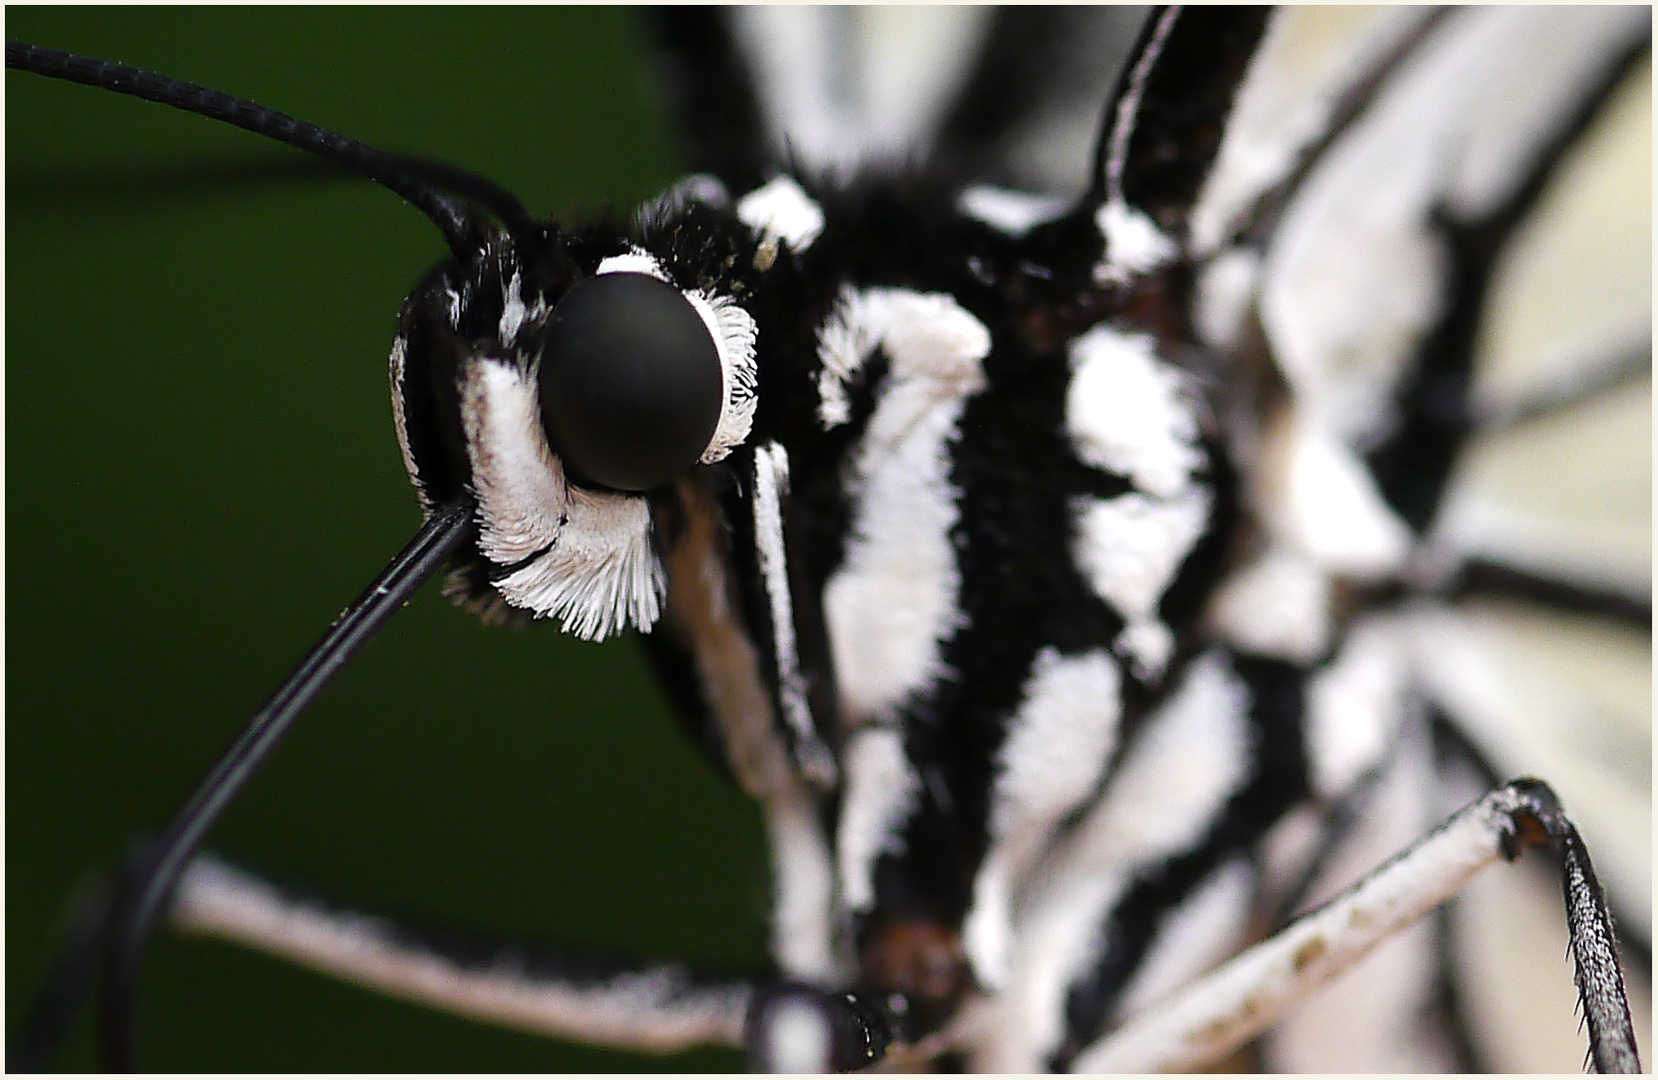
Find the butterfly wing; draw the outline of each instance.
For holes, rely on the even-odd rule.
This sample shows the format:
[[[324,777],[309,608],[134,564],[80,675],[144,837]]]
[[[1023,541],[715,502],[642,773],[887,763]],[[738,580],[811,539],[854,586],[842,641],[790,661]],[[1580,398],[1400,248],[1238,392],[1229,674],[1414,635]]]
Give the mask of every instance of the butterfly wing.
[[[1423,18],[1418,12],[1296,9],[1281,16],[1258,56],[1193,230],[1197,245],[1225,251],[1209,262],[1196,320],[1214,343],[1239,350],[1258,324],[1299,420],[1364,460],[1377,492],[1414,535],[1405,578],[1446,598],[1414,607],[1405,618],[1417,690],[1449,731],[1471,742],[1484,772],[1434,766],[1426,729],[1397,755],[1357,826],[1331,855],[1315,898],[1367,869],[1498,776],[1547,777],[1581,823],[1641,970],[1650,939],[1650,118],[1645,14],[1612,10],[1462,12]],[[1537,953],[1515,947],[1525,935],[1494,930],[1517,912],[1559,911],[1553,884],[1520,873],[1481,883],[1435,927],[1415,932],[1319,997],[1268,1040],[1268,1061],[1290,1068],[1384,1068],[1413,1058],[1408,1017],[1390,1031],[1382,998],[1453,994],[1471,1024],[1445,1036],[1440,1060],[1507,1068],[1575,1068],[1582,1053],[1567,1021],[1543,1032],[1536,1009],[1571,1016],[1571,986],[1553,959],[1565,941],[1559,920]],[[1434,935],[1446,929],[1452,957],[1437,987],[1403,988],[1436,965]],[[1341,1020],[1358,1012],[1379,1018],[1356,1036]],[[1522,956],[1546,954],[1540,969],[1518,978]],[[1264,456],[1257,485],[1278,465]]]
[[[1089,150],[1097,133],[1102,90],[1109,87],[1145,17],[1142,8],[985,8],[961,7],[849,8],[787,6],[744,8],[668,8],[652,13],[652,33],[660,58],[659,82],[677,119],[689,166],[718,175],[736,192],[755,187],[778,162],[787,161],[811,175],[850,176],[861,169],[934,168],[958,177],[1054,194],[1078,194],[1089,173]]]

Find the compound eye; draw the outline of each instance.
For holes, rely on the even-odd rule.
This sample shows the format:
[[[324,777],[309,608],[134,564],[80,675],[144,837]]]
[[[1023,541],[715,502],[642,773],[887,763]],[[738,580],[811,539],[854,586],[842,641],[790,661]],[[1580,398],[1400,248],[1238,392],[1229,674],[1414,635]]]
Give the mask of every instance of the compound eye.
[[[708,325],[678,288],[644,273],[614,272],[586,278],[575,284],[557,304],[545,335],[539,373],[540,404],[550,443],[574,472],[587,479],[622,491],[642,491],[661,485],[696,463],[708,446],[719,421],[725,393],[718,349]]]

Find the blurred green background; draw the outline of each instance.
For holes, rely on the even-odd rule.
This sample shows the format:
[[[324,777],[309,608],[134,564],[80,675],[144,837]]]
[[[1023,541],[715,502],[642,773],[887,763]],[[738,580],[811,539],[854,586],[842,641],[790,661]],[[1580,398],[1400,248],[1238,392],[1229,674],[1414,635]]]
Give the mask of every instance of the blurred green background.
[[[233,129],[98,90],[7,73],[7,1029],[13,1031],[46,965],[65,898],[136,835],[159,830],[215,753],[420,521],[392,434],[385,365],[403,295],[444,251],[436,232],[397,198],[354,179],[215,180],[229,166],[294,163],[300,156]],[[673,723],[633,641],[583,646],[543,624],[523,632],[483,628],[428,589],[327,693],[216,831],[212,848],[355,904],[555,942],[739,968],[763,963],[767,876],[757,813],[704,765]],[[8,9],[7,36],[130,63],[245,96],[377,145],[448,161],[500,181],[536,211],[568,219],[608,206],[629,209],[675,177],[677,162],[631,12],[605,9]],[[164,936],[151,952],[141,998],[140,1063],[145,1069],[186,1071],[731,1069],[741,1064],[734,1052],[650,1059],[568,1045],[403,1005],[229,946]],[[90,1024],[83,1020],[63,1068],[92,1067]]]

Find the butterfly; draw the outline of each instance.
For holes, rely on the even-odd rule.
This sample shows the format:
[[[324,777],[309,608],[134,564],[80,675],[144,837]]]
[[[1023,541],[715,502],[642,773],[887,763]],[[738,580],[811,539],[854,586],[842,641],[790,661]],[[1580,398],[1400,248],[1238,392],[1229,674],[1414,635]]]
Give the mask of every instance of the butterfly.
[[[592,830],[600,841],[594,846],[606,854],[603,857],[614,861],[610,865],[643,868],[647,873],[660,869],[663,861],[688,864],[688,869],[725,871],[728,876],[722,892],[701,882],[696,885],[664,885],[647,878],[651,883],[620,889],[625,896],[636,897],[643,892],[665,893],[670,888],[677,901],[661,918],[675,930],[700,941],[719,940],[714,935],[720,933],[743,937],[732,932],[740,927],[745,918],[747,931],[746,947],[751,951],[743,954],[744,942],[739,941],[732,952],[723,957],[753,962],[757,957],[753,954],[762,931],[759,927],[765,897],[764,877],[756,868],[764,864],[758,853],[759,845],[753,818],[744,820],[739,800],[733,798],[717,784],[711,776],[706,776],[707,784],[701,787],[693,787],[691,793],[657,803],[654,811],[649,809],[651,796],[661,794],[662,776],[676,771],[664,763],[660,773],[642,772],[637,748],[648,743],[652,747],[652,752],[666,755],[681,751],[677,759],[680,774],[689,774],[698,768],[698,760],[675,741],[676,735],[660,730],[656,736],[645,738],[637,734],[638,729],[631,729],[629,733],[613,733],[626,749],[598,752],[598,757],[614,757],[626,753],[629,767],[624,771],[637,785],[632,793],[622,797],[613,785],[608,792],[592,793],[580,799],[573,799],[570,814],[581,820],[580,815],[591,812],[589,808],[608,804],[628,807],[627,816],[637,815],[639,818],[672,825],[674,839],[665,846],[679,855],[675,860],[652,859],[640,854],[649,847],[632,842],[608,825]],[[278,457],[286,470],[296,465],[297,446],[308,446],[316,456],[313,469],[304,474],[309,482],[303,485],[307,492],[338,487],[337,464],[338,457],[367,457],[373,450],[365,449],[354,455],[348,446],[342,445],[340,438],[315,431],[319,419],[326,419],[327,409],[316,404],[319,399],[332,401],[341,394],[318,393],[322,385],[319,367],[316,372],[316,380],[298,374],[292,360],[275,358],[265,365],[254,362],[249,351],[238,352],[230,345],[190,350],[199,356],[207,356],[207,361],[186,378],[181,372],[180,380],[207,387],[210,402],[216,410],[224,405],[226,399],[236,396],[228,386],[220,387],[213,384],[216,375],[222,375],[227,366],[250,378],[277,375],[290,376],[309,388],[306,397],[294,410],[306,436],[303,440],[297,434],[282,439],[273,431],[268,438],[258,435],[272,419],[268,419],[270,408],[267,403],[281,396],[275,391],[260,395],[257,391],[248,391],[260,404],[256,406],[256,416],[230,420],[221,420],[222,427],[203,428],[208,432],[230,431],[236,434],[254,434],[261,442],[269,441],[284,447],[285,452]],[[484,672],[491,670],[489,664],[500,662],[465,657],[447,650],[439,658],[405,660],[400,666],[424,671],[459,670],[467,673],[466,677],[459,680],[468,687],[464,699],[460,704],[457,713],[464,716],[487,715],[504,719],[512,716],[513,722],[511,728],[502,727],[502,742],[496,744],[497,752],[492,754],[478,745],[476,721],[468,720],[468,729],[460,734],[471,741],[466,755],[487,763],[480,766],[484,779],[481,786],[492,789],[512,787],[514,788],[534,788],[533,781],[515,782],[501,776],[501,762],[516,761],[540,774],[539,762],[554,756],[537,754],[519,741],[522,725],[541,726],[552,746],[564,747],[571,728],[596,726],[579,718],[584,715],[617,715],[608,697],[601,695],[594,705],[580,711],[571,702],[571,719],[563,724],[542,723],[534,718],[543,716],[547,709],[547,693],[538,693],[530,703],[519,704],[517,707],[491,708],[477,700],[485,685],[492,689],[508,680],[485,677]],[[511,912],[479,910],[465,905],[479,903],[479,892],[492,892],[496,888],[480,889],[476,885],[459,889],[467,899],[457,902],[458,906],[450,908],[440,895],[434,899],[428,892],[429,881],[422,881],[417,888],[410,888],[406,893],[373,897],[379,907],[447,911],[454,920],[511,927],[516,919],[532,918],[535,920],[530,929],[546,927],[545,932],[559,937],[573,936],[635,951],[671,951],[682,956],[687,952],[683,940],[671,940],[659,947],[649,938],[607,939],[605,930],[588,931],[566,916],[548,911],[554,895],[562,902],[566,896],[573,903],[579,902],[579,894],[585,891],[590,871],[572,875],[570,872],[573,859],[556,853],[545,856],[545,862],[557,871],[544,878],[540,886],[526,886],[518,895],[525,905],[516,916]],[[274,808],[266,812],[270,818],[283,823],[274,829],[277,838],[269,841],[277,854],[263,856],[265,862],[282,861],[302,872],[300,876],[329,883],[336,891],[352,891],[352,875],[363,860],[358,848],[388,849],[388,841],[347,841],[337,823],[343,815],[358,821],[358,811],[354,807],[349,815],[330,813],[319,821],[315,833],[296,835],[302,817]],[[358,780],[367,783],[370,773],[381,773],[380,759],[387,742],[407,739],[412,726],[409,717],[431,713],[431,689],[429,687],[424,692],[416,692],[415,697],[421,703],[413,706],[361,705],[351,711],[353,715],[342,716],[342,721],[332,727],[342,730],[355,727],[360,734],[363,730],[354,713],[377,713],[396,726],[388,731],[364,736],[368,756],[373,759],[373,767],[369,767],[369,761],[360,766],[345,765],[340,754],[323,754],[322,774],[338,778],[342,773],[351,779],[353,787]],[[390,815],[395,811],[403,816],[401,825],[388,821],[388,830],[415,837],[420,853],[418,860],[431,868],[438,869],[436,857],[428,854],[427,836],[457,829],[453,807],[449,813],[434,813],[427,799],[415,799],[419,805],[412,812],[420,816],[411,825],[410,808],[406,800],[400,806],[395,798],[389,800],[376,796],[372,790],[359,793],[364,802],[377,802],[378,812]],[[253,300],[253,307],[264,315],[233,320],[238,342],[249,338],[263,338],[274,323],[286,323],[298,318],[295,309],[304,309],[304,304],[273,297],[273,286],[261,286],[259,282],[250,280],[246,286],[235,290],[247,294]],[[229,576],[243,582],[264,571],[252,569],[256,566],[271,565],[284,554],[290,552],[298,534],[304,530],[295,530],[290,532],[279,532],[284,527],[293,529],[289,516],[273,514],[271,518],[254,521],[252,529],[267,525],[284,537],[284,542],[276,545],[277,551],[261,559],[257,551],[247,546],[246,531],[232,534],[237,541],[228,545],[234,563]],[[682,855],[678,840],[684,823],[684,806],[719,803],[721,799],[728,815],[723,829],[717,825],[706,856],[697,859]],[[417,764],[416,776],[424,776],[424,780],[399,782],[393,778],[382,781],[389,787],[408,791],[410,788],[433,790],[451,782],[444,779],[448,774],[447,768],[439,770],[439,763],[447,767],[459,752],[437,753],[429,751],[420,758],[425,762],[424,770]],[[575,661],[580,677],[553,679],[546,684],[559,686],[589,680],[610,688],[636,683],[640,680],[637,667],[630,673],[624,668],[613,670],[602,680],[591,672],[590,653],[582,650]],[[327,320],[307,321],[311,331],[298,342],[276,350],[283,354],[332,354],[336,347],[334,343],[319,343],[315,330],[321,324],[330,327],[330,337],[338,332],[334,328],[344,324],[345,316],[329,311]],[[133,460],[134,473],[122,487],[162,496],[171,488],[168,478],[180,471],[176,468],[166,469],[164,466],[145,467]],[[272,568],[273,576],[278,576],[281,582],[312,578],[320,573],[317,564],[343,562],[348,557],[340,553],[348,549],[338,536],[330,536],[325,558],[314,556],[300,560],[300,566],[290,568],[288,573],[275,575],[276,566]],[[189,575],[185,567],[180,567],[177,547],[168,555],[147,557],[135,549],[126,549],[125,557],[133,561],[122,566],[147,562],[168,568],[161,578],[171,589],[163,590],[154,586],[145,595],[169,591],[185,587],[178,582]],[[400,147],[410,147],[430,156],[464,161],[516,189],[530,193],[534,188],[521,187],[515,182],[511,167],[504,166],[500,172],[493,172],[478,157],[437,148],[428,149],[429,143],[398,141]],[[251,513],[271,513],[266,505],[275,502],[272,493],[274,480],[254,485],[255,495],[233,504],[221,494],[220,501],[226,503],[226,520],[232,520],[239,514],[245,519]],[[64,612],[88,605],[104,610],[110,608],[125,610],[126,612],[145,605],[131,598],[123,601],[119,595],[102,589],[94,598],[81,605],[63,603],[61,592],[53,596],[60,621]],[[458,846],[480,862],[521,864],[536,860],[515,858],[497,853],[493,858],[483,858],[482,843],[478,838],[486,833],[492,837],[489,843],[499,843],[495,838],[498,834],[493,824],[487,830],[482,826],[468,833]],[[122,711],[118,706],[125,703],[122,699],[101,708],[90,703],[67,709],[61,699],[65,686],[78,682],[60,676],[50,683],[57,697],[51,705],[58,714],[97,714],[119,715]],[[374,504],[369,497],[357,498],[355,496],[342,501],[351,508],[343,513],[337,509],[317,516],[350,525],[352,530],[367,531],[357,508]],[[180,231],[176,226],[166,229],[172,240],[158,242],[150,241],[151,250],[178,243],[177,234],[211,236],[222,232],[227,227],[217,219],[186,227]],[[170,333],[159,330],[148,337],[169,343],[164,351],[175,353],[191,340],[190,335],[176,328],[193,322],[200,323],[202,320],[178,320],[168,324],[175,328]],[[708,903],[711,914],[708,931],[686,932],[682,920],[692,903]],[[176,727],[179,722],[173,715],[178,711],[178,685],[176,680],[164,680],[162,693],[165,695],[155,709],[169,718],[168,723]],[[549,137],[549,143],[570,148],[569,155],[561,156],[559,165],[548,169],[549,173],[564,170],[564,163],[575,161],[575,150],[579,146],[589,146],[603,135],[571,138]],[[344,850],[339,853],[343,866],[337,870],[304,861],[314,856],[318,849],[332,844],[341,844]],[[84,533],[92,541],[91,546],[102,553],[112,546],[108,532],[95,529],[53,528],[60,537],[64,533]],[[219,625],[224,617],[220,608],[226,595],[224,587],[207,589],[214,607],[210,610],[218,614],[201,615],[197,625]],[[513,644],[524,649],[526,663],[540,668],[548,634],[536,634],[531,655],[531,643],[522,641]],[[369,245],[353,240],[341,240],[341,255],[339,265],[357,267],[361,262],[360,252]],[[168,293],[169,299],[165,301],[134,302],[134,311],[146,310],[177,313],[176,298],[179,290],[175,287]],[[316,250],[304,244],[307,271],[288,271],[287,277],[315,278],[322,261]],[[115,440],[126,445],[127,455],[122,460],[131,462],[130,454],[140,452],[136,449],[154,441],[150,434],[154,427],[143,429],[144,433]],[[107,816],[97,822],[100,827],[114,830],[99,847],[104,852],[130,829]],[[546,844],[565,843],[572,832],[583,831],[551,822],[543,835]],[[728,837],[747,828],[750,855],[740,860],[732,852]],[[72,876],[73,870],[94,860],[95,853],[84,849],[78,854],[65,850],[63,857],[71,869],[64,872]],[[205,738],[206,746],[203,746],[192,756],[188,752],[176,752],[168,755],[170,761],[200,759],[213,744],[222,740],[222,735],[212,734]],[[421,257],[409,256],[399,261],[397,273],[404,274],[403,283],[388,290],[384,295],[395,296],[408,286],[406,268],[421,264]],[[488,816],[500,820],[521,820],[540,816],[544,821],[554,815],[525,813],[523,810],[501,812]],[[86,559],[77,560],[60,546],[54,549],[52,564],[89,565]],[[301,103],[283,97],[282,102],[292,112],[326,120],[324,114],[319,110],[306,110]],[[170,370],[162,362],[140,363],[135,367],[153,378]],[[203,708],[202,713],[214,733],[220,729],[211,726],[214,717],[237,712],[239,708]],[[114,302],[106,298],[115,295],[115,288],[81,288],[78,292],[101,297],[100,310],[103,304]],[[176,540],[177,531],[174,519],[181,511],[166,515],[163,531],[170,544]],[[230,850],[240,850],[235,833],[227,830],[235,829],[233,818],[219,843]],[[614,133],[618,127],[631,138],[638,133],[625,122],[598,125],[601,130]],[[301,793],[298,798],[301,803],[315,804],[314,784],[302,784],[299,789]],[[141,728],[146,743],[167,725],[159,720]],[[58,423],[46,425],[50,431],[81,430],[81,424],[59,419]],[[298,189],[305,198],[335,197],[336,195],[344,195],[345,188],[313,194],[304,187]],[[115,396],[119,404],[131,406],[135,401],[128,386]],[[134,630],[131,628],[121,631],[122,638],[154,639],[154,635]],[[167,803],[183,780],[163,788],[158,803]],[[238,642],[226,642],[233,645],[232,652],[254,654],[265,650],[261,648],[240,645]],[[560,111],[581,112],[570,97],[560,97]],[[326,300],[343,300],[332,281],[323,291]],[[272,592],[292,593],[292,586],[273,583],[267,586],[265,596]],[[625,921],[631,934],[639,926],[639,912],[631,912]],[[190,72],[198,81],[225,84],[223,80],[210,77],[208,73]],[[257,196],[261,206],[270,198],[268,188],[246,195],[249,200]],[[93,575],[99,578],[119,581],[126,577],[117,567],[106,575]],[[221,667],[220,663],[191,657],[193,667]],[[385,446],[381,446],[383,463],[389,465],[393,473],[399,471],[395,458],[385,455]],[[152,823],[165,813],[164,807],[146,815],[134,815]],[[258,814],[257,804],[237,811],[251,820]],[[86,482],[95,472],[104,471],[90,468],[83,468],[76,478]],[[190,277],[191,281],[217,277],[205,268]],[[37,185],[44,189],[59,189],[67,185],[52,182],[52,177]],[[307,40],[312,36],[322,37],[345,35],[317,34],[313,27],[306,27],[302,32]],[[373,397],[383,392],[378,379],[368,380]],[[199,1045],[199,1031],[180,1033],[194,1045]],[[447,863],[437,876],[452,878],[454,863]],[[279,101],[276,93],[258,90],[253,96]],[[121,266],[142,265],[141,256],[135,256],[132,262],[109,261]],[[54,394],[44,393],[37,395],[41,401],[67,396],[61,392]],[[248,618],[248,624],[265,624],[269,619],[260,615]],[[181,396],[175,387],[165,398],[172,405]],[[492,652],[500,645],[502,634],[491,635],[495,639],[488,642]],[[300,741],[285,751],[285,755],[297,754],[303,744]],[[85,52],[109,54],[110,51],[76,45]],[[171,69],[159,60],[144,60],[149,66]],[[132,762],[129,755],[116,754],[130,771]],[[343,593],[345,586],[334,587],[328,596],[336,598]],[[352,203],[365,205],[374,201],[367,194]],[[511,838],[513,845],[529,842],[521,835]],[[296,862],[283,860],[280,852],[291,852]],[[25,661],[14,666],[28,668],[28,653],[18,658]],[[139,505],[153,504],[156,500],[148,497],[137,501]],[[91,655],[109,651],[97,647],[86,649]],[[342,695],[350,684],[343,682],[334,696]],[[290,230],[279,225],[272,228],[275,233],[288,233]],[[53,310],[67,310],[63,303],[47,305]],[[391,305],[387,304],[382,323],[390,319]],[[84,632],[83,620],[75,621],[76,632]],[[572,887],[572,876],[583,879],[580,887]],[[98,507],[107,521],[108,503]],[[621,184],[609,188],[613,193],[626,190]],[[173,273],[155,274],[163,280],[174,277]],[[51,496],[38,505],[51,506],[54,505]],[[475,881],[482,876],[482,867],[477,876],[460,874]],[[371,137],[382,143],[391,141],[381,135]],[[83,376],[83,384],[94,384],[97,380]],[[457,799],[457,802],[466,802],[470,814],[472,799]],[[372,215],[382,212],[353,209],[353,215],[363,211]],[[322,719],[315,723],[316,728],[330,726]],[[102,677],[99,681],[117,682],[114,676]],[[540,669],[538,677],[547,681],[549,675]],[[297,629],[291,632],[303,640],[304,632]],[[107,219],[99,233],[110,231]],[[547,36],[549,40],[562,36],[550,31]],[[341,575],[354,581],[361,577],[360,571],[355,578],[348,574]],[[191,691],[190,699],[194,701],[201,691]],[[174,615],[167,622],[187,621]],[[345,350],[354,354],[363,351],[360,347]],[[425,1019],[418,1021],[422,1027],[434,1022]],[[62,892],[62,881],[54,891],[54,896]],[[248,247],[245,241],[236,241],[238,248]],[[748,868],[747,876],[733,864]],[[506,31],[496,37],[518,36]],[[230,357],[251,357],[245,361],[232,360]],[[616,908],[613,902],[599,905],[607,908]],[[189,449],[199,453],[201,447],[192,445]],[[655,186],[661,186],[666,177],[655,181]],[[190,142],[180,144],[195,147],[201,144]],[[302,216],[312,219],[310,212],[302,211]],[[61,648],[57,654],[62,655],[71,651]],[[658,729],[667,726],[658,718]],[[121,790],[121,785],[110,783],[115,790]],[[117,215],[124,219],[133,215],[125,213]],[[422,729],[440,725],[425,723]],[[362,425],[364,431],[372,430],[371,425]],[[150,486],[135,481],[151,480]],[[323,477],[328,477],[321,485],[315,482]],[[384,415],[378,420],[384,430]],[[189,440],[191,443],[201,443],[197,437]],[[258,683],[258,676],[251,677],[256,685],[263,685]],[[389,219],[396,207],[386,212]],[[65,489],[67,484],[58,485],[58,491]],[[422,242],[429,244],[429,237],[422,237]],[[42,620],[42,625],[50,625],[49,619]],[[45,553],[36,557],[45,562]],[[385,1060],[379,1057],[369,1059],[378,1062]],[[319,92],[325,84],[318,80]],[[380,1054],[379,1050],[367,1050],[369,1053]],[[257,697],[258,690],[247,691]],[[366,131],[351,129],[367,136]],[[376,348],[383,351],[383,341]],[[220,307],[222,304],[211,304],[208,307]],[[54,521],[63,521],[61,517],[54,517]],[[217,267],[220,263],[216,260],[211,263]],[[625,658],[616,662],[625,665]],[[130,410],[136,414],[145,410]],[[386,735],[396,733],[391,740]],[[257,787],[252,797],[258,797]],[[533,897],[525,895],[526,892],[535,894]],[[341,231],[337,236],[349,235]],[[575,772],[586,772],[578,767]],[[122,227],[131,227],[124,221]],[[129,270],[123,276],[132,276]],[[410,228],[411,237],[416,230]],[[328,603],[338,603],[332,598]],[[331,366],[328,370],[340,370]],[[91,682],[90,678],[79,682]],[[424,820],[424,828],[418,822]],[[309,621],[301,624],[308,627]],[[338,1067],[339,1059],[333,1064]],[[140,663],[148,663],[148,661],[140,660]]]

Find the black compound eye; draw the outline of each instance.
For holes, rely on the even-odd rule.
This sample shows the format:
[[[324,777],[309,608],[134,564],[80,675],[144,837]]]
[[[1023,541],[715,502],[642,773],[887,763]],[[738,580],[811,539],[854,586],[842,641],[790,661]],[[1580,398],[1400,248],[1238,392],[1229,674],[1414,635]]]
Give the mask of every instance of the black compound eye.
[[[540,402],[549,442],[577,475],[618,490],[641,491],[661,485],[697,462],[707,447],[720,419],[724,393],[719,352],[709,328],[690,301],[675,287],[647,274],[619,272],[588,277],[575,284],[557,304],[545,335],[539,374]]]

